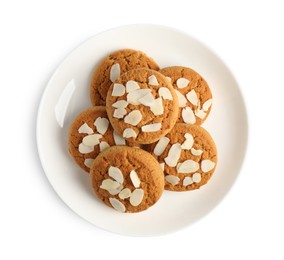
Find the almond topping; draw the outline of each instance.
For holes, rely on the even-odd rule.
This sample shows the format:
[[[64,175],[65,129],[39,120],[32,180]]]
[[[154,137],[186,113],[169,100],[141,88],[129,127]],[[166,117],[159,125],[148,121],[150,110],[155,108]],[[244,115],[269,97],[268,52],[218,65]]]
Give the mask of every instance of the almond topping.
[[[121,184],[123,183],[124,179],[123,175],[120,169],[116,167],[110,166],[110,168],[108,170],[108,175],[114,179],[116,181]]]
[[[98,140],[103,137],[102,136],[101,134],[93,134],[91,135],[85,136],[82,141],[83,144],[87,146],[94,146],[98,144],[99,144],[100,141]]]
[[[205,118],[206,114],[207,113],[202,110],[198,109],[196,110],[195,111],[195,115],[200,118],[202,119]]]
[[[153,104],[150,108],[150,109],[153,113],[154,115],[159,116],[157,115],[162,115],[164,112],[163,102],[161,97],[160,97],[156,99],[155,99]]]
[[[114,83],[112,94],[112,96],[123,96],[125,93],[125,89],[124,85],[123,85],[119,83]]]
[[[118,200],[114,198],[109,198],[109,201],[113,208],[118,211],[121,212],[125,212],[126,210],[125,206]]]
[[[123,200],[130,197],[131,195],[131,190],[128,188],[126,188],[121,191],[120,192],[118,196],[119,196],[119,198]]]
[[[142,115],[140,111],[138,110],[134,110],[132,111],[124,118],[124,122],[131,125],[136,126],[142,119]]]
[[[101,152],[105,150],[111,146],[107,143],[108,142],[103,141],[99,143],[100,151]]]
[[[203,160],[201,163],[201,170],[204,172],[208,172],[212,170],[215,166],[215,162],[213,162],[210,160]]]
[[[95,125],[97,130],[100,134],[104,135],[108,128],[109,124],[109,120],[107,118],[103,118],[99,117],[95,120],[94,125]]]
[[[123,133],[123,138],[132,138],[130,137],[136,138],[137,136],[136,132],[131,128],[126,128]]]
[[[86,160],[85,158],[84,164],[86,167],[91,168],[92,164],[94,160],[95,159],[88,158]]]
[[[187,133],[183,136],[186,138],[186,139],[182,145],[181,144],[181,148],[185,150],[189,150],[191,149],[194,142],[193,136],[191,134]]]
[[[137,188],[141,187],[140,186],[140,180],[137,173],[135,172],[137,171],[132,170],[130,173],[130,178],[134,187]]]
[[[158,142],[155,147],[153,153],[157,156],[159,156],[163,153],[170,141],[171,140],[167,137],[162,137]]]
[[[168,153],[168,155],[164,160],[167,165],[171,167],[175,167],[176,166],[181,154],[181,145],[178,143],[176,143],[172,145]]]
[[[187,186],[192,184],[193,182],[192,178],[188,176],[184,178],[183,182],[183,186]]]
[[[150,124],[142,126],[142,128],[141,128],[143,132],[155,132],[160,130],[162,126],[161,123],[153,123],[155,124]]]
[[[136,89],[138,90],[131,91],[131,92],[127,94],[127,102],[133,105],[138,105],[141,103],[138,100],[144,96],[152,92],[151,91],[150,89]]]
[[[188,79],[184,78],[179,78],[176,82],[177,87],[179,88],[183,88],[187,87],[190,81]]]
[[[127,113],[126,109],[124,108],[118,108],[114,110],[113,117],[117,118],[119,119],[124,117]]]
[[[92,128],[89,127],[87,123],[84,123],[78,130],[79,133],[92,134],[94,133]]]
[[[187,102],[186,98],[185,97],[182,93],[175,89],[175,90],[178,100],[179,107],[185,107]]]
[[[128,104],[128,102],[124,100],[120,100],[112,104],[112,107],[119,108],[126,108]]]
[[[186,98],[187,98],[189,102],[195,106],[199,105],[198,104],[198,98],[196,93],[194,89],[193,89],[186,94]]]
[[[116,64],[113,64],[110,70],[110,79],[113,83],[120,75],[120,65],[118,63],[114,63]]]
[[[196,172],[199,168],[199,163],[196,162],[192,160],[187,160],[183,162],[178,164],[177,167],[177,172],[180,173],[191,173]]]
[[[124,137],[122,137],[115,131],[113,131],[113,135],[114,139],[116,145],[126,145],[126,143],[125,139],[122,138]]]
[[[157,79],[155,75],[150,75],[152,76],[148,77],[148,83],[149,85],[158,86],[159,84]]]
[[[173,100],[173,98],[171,92],[168,88],[164,87],[160,87],[158,91],[160,97],[161,97],[165,100]]]
[[[196,119],[192,110],[190,107],[187,107],[183,109],[182,112],[182,117],[184,122],[190,124],[194,124],[196,121]]]
[[[103,180],[101,185],[100,186],[101,189],[108,190],[117,189],[120,185],[119,183],[110,179],[107,179]]]
[[[142,189],[135,189],[132,193],[130,197],[130,204],[133,206],[137,206],[142,202],[144,195],[144,190]]]
[[[90,153],[94,151],[94,147],[92,146],[87,146],[82,143],[80,143],[78,149],[81,154],[85,154]]]
[[[133,80],[129,80],[126,84],[126,92],[128,93],[138,89],[140,89],[140,88],[139,84],[135,81]]]
[[[165,178],[165,180],[174,186],[178,184],[180,180],[180,178],[176,176],[172,175],[167,175]]]
[[[194,173],[192,177],[193,182],[195,183],[199,183],[200,182],[202,178],[201,179],[201,174],[199,173]]]
[[[209,100],[205,101],[202,107],[204,111],[208,111],[208,110],[212,104],[212,99],[207,99]]]
[[[193,148],[191,148],[191,153],[196,156],[200,156],[203,152],[202,150],[197,150]]]
[[[153,105],[155,101],[155,99],[151,92],[150,92],[139,99],[138,102],[146,106],[150,106],[149,107]]]

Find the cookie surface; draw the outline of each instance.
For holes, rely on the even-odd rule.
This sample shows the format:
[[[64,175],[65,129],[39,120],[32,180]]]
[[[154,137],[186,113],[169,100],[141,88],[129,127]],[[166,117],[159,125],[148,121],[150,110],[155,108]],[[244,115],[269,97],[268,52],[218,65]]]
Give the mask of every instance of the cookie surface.
[[[174,66],[161,69],[160,72],[161,73],[168,77],[176,91],[179,101],[179,108],[180,106],[179,114],[177,122],[191,124],[201,125],[205,121],[209,114],[211,110],[212,100],[212,94],[210,89],[206,81],[195,71],[189,68],[178,66]]]
[[[158,140],[172,129],[177,119],[179,109],[177,97],[172,86],[163,75],[155,71],[147,69],[134,69],[123,74],[112,84],[108,92],[106,102],[106,107],[109,119],[116,132],[128,140],[142,144],[152,143]]]
[[[123,73],[129,70],[143,67],[155,70],[159,70],[159,67],[155,61],[144,53],[140,51],[129,49],[125,49],[114,52],[107,56],[98,66],[94,72],[91,82],[90,91],[90,95],[91,101],[94,106],[104,106],[107,92],[111,84]]]
[[[159,142],[148,145],[146,149],[156,157],[161,166],[164,170],[165,180],[165,189],[175,191],[184,191],[197,189],[208,182],[215,170],[217,162],[217,152],[215,143],[209,133],[203,128],[199,126],[181,123],[177,123],[171,132],[159,140]]]
[[[95,157],[102,151],[106,149],[111,146],[120,145],[139,146],[139,145],[127,142],[121,137],[115,133],[112,127],[109,122],[105,108],[106,107],[100,106],[89,108],[79,114],[76,118],[71,125],[69,129],[68,140],[68,149],[70,154],[74,160],[84,171],[89,172],[90,165],[91,165]]]
[[[157,202],[164,190],[164,176],[159,164],[151,154],[138,148],[133,148],[125,146],[113,146],[97,156],[91,168],[90,173],[91,182],[94,190],[98,198],[103,201],[106,205],[115,209],[121,212],[139,212],[145,210]]]

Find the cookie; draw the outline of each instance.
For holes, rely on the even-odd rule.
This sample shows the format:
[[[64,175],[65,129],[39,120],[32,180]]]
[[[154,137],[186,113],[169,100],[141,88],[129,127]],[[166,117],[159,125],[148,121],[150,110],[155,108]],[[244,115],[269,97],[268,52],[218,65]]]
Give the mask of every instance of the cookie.
[[[94,73],[91,81],[90,92],[90,97],[91,101],[94,106],[105,106],[105,101],[108,89],[113,82],[123,73],[129,70],[143,67],[155,70],[159,70],[159,67],[155,61],[144,53],[140,51],[129,49],[120,50],[110,54],[102,61],[96,69]]]
[[[162,194],[164,189],[164,176],[159,164],[153,156],[147,152],[141,149],[124,146],[113,146],[99,154],[91,167],[90,174],[91,182],[94,190],[98,198],[103,201],[106,205],[115,209],[121,212],[139,212],[145,210],[153,205],[158,201]]]
[[[70,154],[74,160],[84,171],[89,172],[89,169],[92,163],[98,154],[111,146],[118,145],[140,146],[131,142],[127,142],[114,131],[108,120],[106,110],[104,106],[98,106],[87,109],[78,115],[71,125],[69,129],[68,140],[68,149]]]
[[[110,122],[117,133],[124,137],[127,140],[142,144],[146,144],[154,142],[158,140],[172,129],[177,119],[179,109],[177,97],[172,86],[162,74],[153,70],[145,69],[134,69],[123,74],[112,84],[108,92],[106,102],[106,107]]]
[[[189,68],[178,66],[163,68],[160,72],[166,76],[172,84],[175,89],[176,93],[178,97],[180,110],[177,122],[191,124],[201,125],[205,121],[209,114],[211,110],[212,100],[212,94],[210,89],[206,81],[195,71]]]
[[[211,136],[205,129],[200,126],[181,123],[177,123],[171,132],[157,142],[147,146],[146,150],[152,153],[157,159],[164,171],[165,179],[165,189],[173,191],[184,191],[197,189],[208,182],[215,170],[217,162],[217,153],[216,146]]]

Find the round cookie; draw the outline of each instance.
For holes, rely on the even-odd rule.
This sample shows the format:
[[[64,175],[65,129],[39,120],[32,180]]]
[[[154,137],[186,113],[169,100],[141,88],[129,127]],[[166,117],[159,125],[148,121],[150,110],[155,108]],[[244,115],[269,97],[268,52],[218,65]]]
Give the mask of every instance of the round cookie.
[[[125,49],[114,52],[109,55],[103,60],[101,62],[96,69],[93,74],[90,87],[90,97],[91,101],[94,106],[103,105],[104,107],[107,92],[111,84],[123,73],[129,70],[137,68],[143,68],[143,67],[155,70],[159,70],[159,67],[155,61],[144,53],[140,51],[129,49]]]
[[[164,189],[164,176],[159,164],[153,156],[147,152],[141,149],[124,146],[114,146],[100,153],[95,160],[91,168],[90,173],[91,182],[94,190],[98,198],[103,201],[106,205],[115,209],[121,212],[129,212],[131,213],[143,211],[150,207],[158,201],[162,194]]]
[[[177,122],[191,124],[201,125],[205,121],[211,110],[212,100],[212,94],[210,89],[206,81],[195,71],[189,68],[178,66],[171,67],[167,67],[159,71],[167,77],[174,87],[178,97],[180,110]]]
[[[112,84],[108,92],[106,102],[107,111],[109,119],[115,131],[126,139],[135,142],[142,144],[146,144],[154,142],[158,140],[172,129],[177,119],[179,109],[177,97],[172,86],[162,74],[153,70],[145,69],[134,69],[123,74]]]
[[[215,143],[209,133],[203,128],[199,126],[182,123],[177,123],[171,132],[157,142],[147,146],[146,149],[156,157],[161,166],[164,171],[165,179],[165,189],[173,191],[184,191],[197,189],[208,182],[215,170],[217,162],[217,152]]]
[[[89,108],[79,114],[76,118],[71,125],[69,129],[68,140],[68,149],[70,154],[74,160],[84,171],[89,172],[89,169],[96,156],[101,152],[111,146],[120,145],[139,146],[139,145],[127,142],[114,131],[108,120],[106,111],[105,107],[100,106],[96,107]]]

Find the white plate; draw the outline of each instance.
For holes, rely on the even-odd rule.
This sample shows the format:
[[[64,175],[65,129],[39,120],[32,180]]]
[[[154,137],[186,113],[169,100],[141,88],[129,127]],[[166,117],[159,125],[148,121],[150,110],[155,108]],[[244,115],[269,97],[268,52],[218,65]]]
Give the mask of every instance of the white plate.
[[[172,232],[194,223],[212,210],[228,192],[235,180],[240,170],[245,154],[248,128],[246,112],[243,99],[237,83],[231,73],[221,60],[208,48],[186,34],[171,28],[153,25],[129,25],[104,32],[93,37],[85,42],[68,55],[55,72],[48,84],[42,98],[38,113],[37,130],[37,141],[40,158],[45,172],[52,186],[64,202],[76,213],[96,226],[106,230],[122,234],[140,236],[157,235]],[[190,67],[199,72],[207,81],[212,90],[214,102],[211,113],[203,126],[211,133],[217,145],[219,158],[217,169],[210,182],[199,190],[179,193],[165,191],[161,199],[152,207],[144,212],[133,214],[121,214],[106,206],[97,199],[90,185],[88,175],[80,170],[73,162],[67,151],[67,133],[69,125],[79,112],[91,105],[89,98],[89,84],[92,72],[102,58],[111,52],[123,48],[130,48],[142,50],[155,59],[161,67],[180,65]]]

